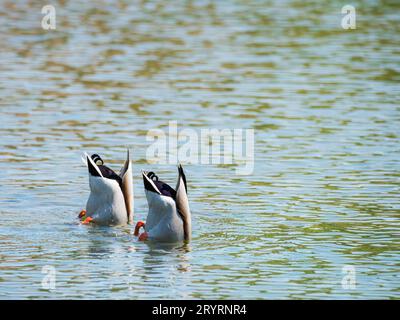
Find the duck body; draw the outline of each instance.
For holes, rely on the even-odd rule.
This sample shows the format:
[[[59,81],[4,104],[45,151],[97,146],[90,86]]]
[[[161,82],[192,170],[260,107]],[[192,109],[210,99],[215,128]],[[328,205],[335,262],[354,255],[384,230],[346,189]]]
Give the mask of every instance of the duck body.
[[[118,183],[114,180],[93,176],[89,176],[89,183],[91,192],[87,201],[86,208],[87,216],[92,218],[97,224],[104,225],[120,225],[128,223],[128,215],[126,209],[124,196]]]
[[[167,196],[160,196],[161,199],[155,199],[159,196],[147,190],[145,191],[149,206],[148,216],[146,220],[145,229],[149,240],[164,242],[178,242],[184,240],[184,234],[183,221],[180,215],[178,214],[175,201],[171,198]]]
[[[191,213],[189,207],[187,195],[186,177],[181,166],[178,167],[179,175],[176,189],[171,188],[168,184],[158,180],[158,177],[152,172],[143,172],[143,178],[146,196],[149,207],[149,210],[145,225],[143,222],[145,233],[140,236],[138,240],[148,240],[162,242],[171,242],[190,241],[191,237]]]
[[[128,156],[124,166],[118,175],[111,169],[104,165],[102,160],[99,156],[95,154],[90,157],[88,155],[86,158],[89,174],[89,180],[90,194],[86,204],[86,217],[90,217],[92,222],[99,225],[122,225],[133,222],[133,196],[132,173],[128,151]]]

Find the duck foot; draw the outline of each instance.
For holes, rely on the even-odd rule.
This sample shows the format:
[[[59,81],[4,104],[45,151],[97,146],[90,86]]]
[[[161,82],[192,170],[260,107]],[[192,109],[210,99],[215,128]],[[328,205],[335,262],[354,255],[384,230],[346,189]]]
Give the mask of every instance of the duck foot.
[[[145,223],[142,221],[138,221],[135,227],[134,236],[138,236],[139,235],[139,231],[142,226],[144,228],[145,227]]]
[[[85,216],[86,216],[86,210],[83,210],[79,213],[78,218],[81,219]]]
[[[141,234],[140,235],[138,240],[140,241],[144,241],[148,239],[148,234],[149,233],[145,232]]]
[[[88,224],[92,222],[93,222],[93,218],[92,217],[88,217],[80,223],[84,224]]]

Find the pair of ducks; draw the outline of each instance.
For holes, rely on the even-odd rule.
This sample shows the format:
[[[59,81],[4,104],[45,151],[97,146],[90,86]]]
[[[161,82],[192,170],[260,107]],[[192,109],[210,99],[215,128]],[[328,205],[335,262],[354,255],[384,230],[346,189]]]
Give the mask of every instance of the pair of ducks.
[[[178,165],[178,181],[175,189],[160,180],[154,172],[142,172],[145,192],[149,208],[146,223],[140,221],[136,224],[134,236],[139,236],[140,241],[149,240],[165,242],[191,241],[191,214],[188,201],[186,179],[182,166]],[[79,216],[85,224],[92,223],[100,225],[121,225],[133,223],[133,188],[132,167],[128,151],[124,165],[118,174],[104,164],[103,160],[96,153],[91,156],[86,154],[82,159],[88,168],[89,176],[90,194],[86,206],[86,210],[82,210]],[[143,227],[145,231],[139,235],[139,231]]]

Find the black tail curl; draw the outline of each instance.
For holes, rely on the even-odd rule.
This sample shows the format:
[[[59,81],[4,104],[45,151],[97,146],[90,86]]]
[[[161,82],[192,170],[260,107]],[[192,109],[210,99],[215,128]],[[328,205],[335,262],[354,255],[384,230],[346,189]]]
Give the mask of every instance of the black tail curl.
[[[158,181],[159,180],[157,175],[153,172],[149,172],[147,175],[148,178],[154,181]]]
[[[91,157],[94,163],[96,163],[98,165],[103,165],[104,163],[104,162],[101,157],[97,154],[93,154]],[[102,163],[97,163],[99,161]]]

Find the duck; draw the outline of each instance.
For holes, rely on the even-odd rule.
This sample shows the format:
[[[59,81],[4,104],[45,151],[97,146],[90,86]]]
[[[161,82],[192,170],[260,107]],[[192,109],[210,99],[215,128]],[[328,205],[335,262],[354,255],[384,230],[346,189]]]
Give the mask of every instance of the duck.
[[[132,168],[128,148],[127,153],[127,157],[123,166],[118,174],[110,168],[105,165],[101,157],[97,153],[89,156],[86,152],[82,158],[88,169],[90,192],[86,205],[86,209],[81,211],[79,215],[83,224],[114,225],[124,225],[133,223],[133,208],[134,206]]]
[[[149,208],[146,222],[140,221],[136,224],[134,235],[139,237],[139,241],[145,241],[147,240],[168,243],[177,242],[190,242],[192,234],[191,215],[188,198],[186,177],[181,164],[178,164],[178,180],[175,189],[159,179],[157,175],[153,172],[142,171],[145,193]],[[144,232],[139,235],[140,228],[144,228]]]

